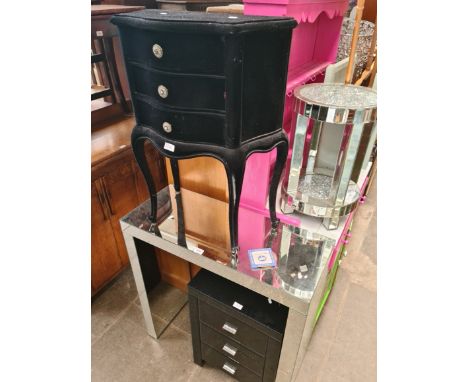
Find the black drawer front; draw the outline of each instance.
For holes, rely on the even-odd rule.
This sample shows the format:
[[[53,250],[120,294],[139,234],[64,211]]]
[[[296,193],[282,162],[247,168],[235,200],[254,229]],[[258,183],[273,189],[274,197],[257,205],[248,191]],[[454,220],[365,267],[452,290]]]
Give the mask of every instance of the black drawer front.
[[[258,331],[230,315],[208,304],[204,300],[199,300],[200,320],[209,326],[235,341],[261,355],[265,355],[268,341],[268,337],[264,334]]]
[[[134,91],[147,95],[155,99],[156,101],[168,106],[186,109],[210,110],[225,111],[225,79],[187,76],[158,72],[132,65],[132,77],[134,82],[133,87]]]
[[[242,382],[259,382],[263,380],[258,376],[238,363],[223,355],[204,343],[202,343],[201,346],[202,358],[207,364],[220,369],[224,371],[233,377]]]
[[[191,281],[189,285],[189,292],[202,297],[211,304],[211,300],[215,300],[218,303],[236,314],[249,319],[248,324],[256,329],[260,330],[280,342],[282,341],[283,335],[285,330],[288,313],[287,307],[274,301],[270,304],[267,298],[244,287],[206,270],[202,269]],[[240,312],[232,307],[235,302],[244,306]]]
[[[201,341],[213,348],[225,356],[234,360],[243,366],[249,369],[259,376],[262,376],[264,364],[264,358],[254,353],[238,343],[233,341],[229,338],[219,333],[203,324],[200,324],[200,331]]]
[[[216,74],[221,75],[224,71],[224,43],[221,35],[214,35],[190,33],[191,34],[137,30],[130,28],[125,28],[121,37],[125,48],[125,52],[129,59],[140,62],[145,65],[158,69],[170,71],[187,73]]]
[[[180,112],[174,112],[155,107],[134,96],[134,102],[135,113],[138,119],[138,123],[150,126],[160,134],[172,140],[177,140],[194,143],[205,143],[219,145],[224,145],[225,117],[211,114]],[[170,132],[165,131],[163,127],[163,123],[170,123]]]

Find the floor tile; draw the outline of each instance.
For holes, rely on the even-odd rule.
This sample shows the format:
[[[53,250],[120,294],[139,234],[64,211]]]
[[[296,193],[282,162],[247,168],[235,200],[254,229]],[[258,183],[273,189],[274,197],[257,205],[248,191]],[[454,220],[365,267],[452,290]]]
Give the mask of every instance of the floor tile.
[[[139,326],[146,331],[146,326],[143,314],[139,305],[138,306],[135,301],[128,309],[125,316],[127,320],[128,319]],[[157,335],[161,335],[159,334],[168,327],[169,322],[162,319],[155,315],[152,315],[153,323]]]
[[[94,299],[91,305],[91,317],[92,339],[93,342],[97,340],[116,320],[119,316],[137,297],[137,292],[135,283],[133,279],[133,275],[129,267],[123,271],[113,283]]]
[[[197,367],[195,371],[190,378],[188,382],[235,382],[236,380],[223,371],[212,367],[207,365],[201,367],[197,365]]]
[[[177,328],[186,332],[189,334],[191,333],[189,307],[188,302],[177,315],[171,325],[173,325]]]
[[[361,246],[360,251],[368,256],[375,265],[377,262],[377,218],[376,213],[373,217],[363,241]]]
[[[302,366],[297,376],[296,382],[315,382],[319,380],[320,375],[319,371],[321,370],[323,364],[326,362],[329,350],[327,347],[326,353],[320,354],[316,352],[316,349],[310,349],[306,354],[303,361]]]
[[[172,321],[176,315],[184,306],[188,300],[187,294],[163,281],[161,281],[152,291],[148,293],[148,298],[152,315],[153,314],[167,321]],[[138,298],[136,301],[138,307],[140,303]]]
[[[113,381],[118,382],[136,381],[141,382],[150,381],[154,382],[163,381],[186,381],[194,371],[196,367],[192,360],[191,341],[190,336],[179,330],[168,328],[157,342],[146,333],[144,328],[134,322],[134,312],[128,311],[92,346],[92,378],[93,382]]]

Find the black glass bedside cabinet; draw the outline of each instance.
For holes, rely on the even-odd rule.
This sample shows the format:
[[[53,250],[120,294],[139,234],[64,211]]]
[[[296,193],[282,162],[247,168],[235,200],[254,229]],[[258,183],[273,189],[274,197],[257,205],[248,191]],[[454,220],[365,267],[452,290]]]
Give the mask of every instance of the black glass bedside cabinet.
[[[115,15],[111,20],[119,29],[137,124],[132,133],[132,144],[136,159],[144,175],[150,191],[152,207],[151,220],[156,223],[157,194],[144,153],[144,143],[147,139],[164,155],[171,159],[180,225],[178,243],[185,246],[185,239],[177,160],[202,156],[214,157],[222,162],[226,169],[229,191],[229,220],[232,260],[232,266],[237,266],[238,240],[237,217],[246,160],[252,153],[269,151],[277,147],[277,157],[269,191],[269,207],[272,220],[278,222],[275,210],[276,194],[281,174],[287,158],[288,141],[282,130],[282,116],[292,29],[298,24],[291,18],[151,10]],[[161,236],[158,227],[154,223],[154,234]]]

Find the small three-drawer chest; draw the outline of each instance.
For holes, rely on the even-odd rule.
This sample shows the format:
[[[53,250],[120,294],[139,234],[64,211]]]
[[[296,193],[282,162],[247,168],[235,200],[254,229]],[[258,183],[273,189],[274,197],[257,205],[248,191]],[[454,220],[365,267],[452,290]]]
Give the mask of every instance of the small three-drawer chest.
[[[155,216],[157,195],[144,152],[144,143],[147,139],[165,156],[171,158],[175,189],[178,193],[178,160],[202,156],[210,156],[222,162],[226,170],[229,190],[229,221],[231,244],[231,266],[237,267],[238,241],[238,212],[246,162],[252,153],[263,153],[276,149],[276,160],[270,185],[269,202],[270,217],[275,227],[279,221],[276,215],[276,194],[281,174],[287,159],[288,141],[282,129],[282,120],[289,54],[292,30],[298,23],[292,18],[217,14],[198,12],[168,12],[160,10],[145,10],[113,16],[112,21],[119,29],[137,125],[132,132],[132,145],[136,159],[145,177],[151,197],[152,208],[151,221],[156,224]],[[185,245],[183,230],[179,229],[179,245]],[[181,212],[182,202],[176,204]],[[159,229],[153,232],[160,236]],[[256,187],[251,182],[248,187]]]
[[[189,298],[194,362],[200,365],[207,364],[213,367],[221,369],[238,380],[247,382],[274,381],[276,374],[288,312],[288,308],[274,301],[270,303],[267,298],[210,272],[202,269],[189,284]]]

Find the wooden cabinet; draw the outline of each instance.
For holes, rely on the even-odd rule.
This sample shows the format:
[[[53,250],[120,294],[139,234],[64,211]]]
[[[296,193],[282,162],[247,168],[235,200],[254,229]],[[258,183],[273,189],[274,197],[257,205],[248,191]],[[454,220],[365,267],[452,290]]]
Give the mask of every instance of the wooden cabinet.
[[[91,268],[92,292],[93,294],[103,285],[117,274],[125,264],[120,256],[110,220],[109,213],[99,181],[94,181],[91,186],[91,224],[92,228],[91,235],[91,249],[92,253],[91,260]]]
[[[146,184],[136,163],[129,143],[131,130],[134,124],[133,118],[127,118],[96,131],[92,136],[91,210],[91,226],[92,230],[91,237],[92,242],[91,255],[92,294],[94,294],[115,277],[129,262],[119,220],[149,197]],[[158,190],[166,186],[167,182],[165,175],[164,161],[155,150],[148,150],[147,155]]]
[[[92,214],[92,293],[96,292],[122,270],[129,262],[123,237],[120,231],[119,219],[138,205],[140,200],[137,190],[136,177],[131,150],[127,150],[114,156],[110,159],[93,168],[92,173],[92,189],[93,194],[91,206]]]
[[[91,254],[92,290],[93,295],[101,289],[124,269],[129,262],[119,220],[130,211],[149,198],[147,186],[134,158],[130,143],[130,135],[135,122],[132,117],[126,117],[119,120],[98,127],[92,132],[91,216],[92,240]],[[190,264],[186,261],[161,250],[151,249],[157,257],[157,262],[162,280],[180,289],[187,291],[187,284],[200,268]],[[165,160],[148,143],[145,150],[158,191],[167,185]],[[226,198],[226,189],[219,184],[227,182],[224,174],[224,179],[212,181],[214,196],[222,200]],[[198,163],[196,160],[180,161],[184,168],[185,162]],[[169,164],[167,173],[172,178]],[[189,198],[186,203],[197,203]],[[210,158],[196,158],[203,161]],[[190,183],[190,176],[184,182]],[[190,224],[201,224],[194,221]]]

